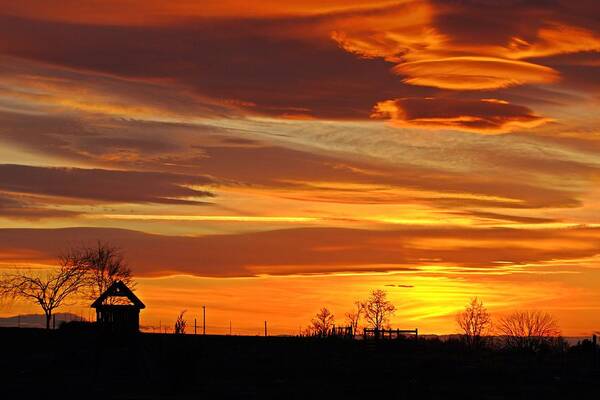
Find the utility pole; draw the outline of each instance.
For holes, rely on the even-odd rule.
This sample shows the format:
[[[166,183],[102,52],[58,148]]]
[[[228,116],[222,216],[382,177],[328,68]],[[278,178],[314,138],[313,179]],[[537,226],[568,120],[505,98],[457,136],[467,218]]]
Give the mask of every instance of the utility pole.
[[[232,333],[232,324],[230,319],[229,324],[229,334],[231,337]]]
[[[268,335],[267,326],[267,322],[265,319],[264,324],[264,336],[267,337]]]
[[[593,350],[593,367],[595,368],[597,367],[598,359],[597,337],[597,335],[595,334],[593,334],[592,338]]]
[[[203,335],[207,334],[206,333],[206,306],[204,305],[202,306],[203,310]]]
[[[194,319],[194,335],[198,334],[197,333],[197,321],[195,317]]]

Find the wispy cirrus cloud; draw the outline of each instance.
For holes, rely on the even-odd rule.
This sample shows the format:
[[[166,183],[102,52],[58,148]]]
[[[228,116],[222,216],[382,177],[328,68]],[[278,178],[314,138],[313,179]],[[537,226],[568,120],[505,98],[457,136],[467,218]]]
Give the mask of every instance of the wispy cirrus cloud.
[[[39,221],[38,220],[60,218],[69,219],[76,218],[82,214],[79,212],[61,208],[54,205],[48,206],[48,205],[22,195],[8,195],[4,193],[0,193],[0,216],[14,220]]]

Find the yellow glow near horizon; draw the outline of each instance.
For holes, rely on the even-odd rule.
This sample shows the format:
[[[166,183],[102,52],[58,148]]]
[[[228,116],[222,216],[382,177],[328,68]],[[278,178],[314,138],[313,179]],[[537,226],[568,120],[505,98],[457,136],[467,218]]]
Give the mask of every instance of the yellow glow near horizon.
[[[87,218],[96,219],[105,219],[130,220],[154,220],[177,221],[211,221],[234,222],[314,222],[319,220],[319,218],[311,217],[299,217],[277,216],[243,216],[221,215],[168,215],[128,214],[100,214],[96,215],[91,215]]]
[[[456,271],[448,275],[438,275],[445,269],[432,266],[421,271],[405,272],[246,277],[242,278],[205,278],[181,275],[156,278],[138,278],[137,294],[148,306],[141,314],[142,328],[149,332],[158,329],[159,325],[171,329],[177,314],[182,310],[187,310],[188,326],[193,326],[193,319],[200,321],[202,306],[207,306],[207,324],[209,333],[228,333],[229,321],[233,321],[233,333],[237,335],[254,335],[260,332],[262,321],[268,320],[271,334],[297,334],[299,329],[306,327],[315,313],[324,306],[332,310],[339,324],[343,324],[345,312],[351,308],[353,301],[366,298],[372,289],[383,288],[398,310],[389,322],[395,327],[410,329],[417,327],[422,334],[445,334],[458,332],[454,317],[474,295],[482,298],[495,319],[515,307],[543,308],[552,312],[558,319],[565,335],[583,335],[588,333],[576,317],[582,306],[570,299],[575,290],[561,281],[562,274],[544,280],[514,271],[501,275],[483,270],[469,274]],[[4,316],[37,311],[35,306],[16,303],[9,309],[4,309],[0,314]],[[70,312],[85,317],[89,314],[87,301],[62,308],[59,312]],[[590,292],[583,296],[595,300]],[[597,324],[600,319],[590,316]]]

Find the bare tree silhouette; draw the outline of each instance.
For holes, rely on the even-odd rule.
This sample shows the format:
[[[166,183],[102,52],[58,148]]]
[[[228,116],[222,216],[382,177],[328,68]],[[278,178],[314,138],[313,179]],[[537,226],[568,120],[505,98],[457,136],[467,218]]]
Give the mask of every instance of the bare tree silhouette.
[[[539,311],[516,311],[499,320],[498,330],[504,338],[507,347],[525,350],[537,351],[543,346],[549,344],[560,335],[558,324],[550,313]]]
[[[314,317],[311,322],[312,331],[319,336],[326,336],[333,326],[335,322],[335,318],[328,308],[323,307]]]
[[[479,345],[481,341],[481,337],[487,333],[491,327],[491,317],[489,313],[481,300],[476,297],[473,297],[462,312],[459,312],[456,317],[456,320],[459,326],[463,330],[465,340],[469,346],[474,346]]]
[[[356,335],[357,333],[361,318],[362,318],[364,310],[364,304],[359,301],[355,301],[353,310],[345,313],[346,322],[352,329],[353,335]]]
[[[32,270],[17,270],[13,272],[4,273],[0,278],[0,298],[18,298],[38,304],[44,312],[46,320],[46,328],[49,329],[54,310],[66,304],[67,299],[82,291],[86,284],[86,271],[78,261],[66,256],[61,256],[59,262],[59,266],[48,271]]]
[[[184,334],[186,330],[187,325],[187,321],[184,318],[184,314],[185,314],[187,310],[183,310],[179,315],[175,323],[174,329],[174,333],[177,334]]]
[[[372,291],[370,296],[363,304],[365,320],[369,323],[372,328],[379,330],[383,329],[384,325],[388,323],[389,319],[395,312],[396,308],[387,298],[387,293],[380,289]]]
[[[72,248],[66,253],[66,257],[70,258],[72,263],[77,263],[86,269],[87,275],[86,287],[90,298],[95,299],[116,281],[122,281],[129,289],[134,289],[135,285],[130,267],[125,262],[124,257],[120,248],[105,242],[98,241],[95,246],[84,246]]]

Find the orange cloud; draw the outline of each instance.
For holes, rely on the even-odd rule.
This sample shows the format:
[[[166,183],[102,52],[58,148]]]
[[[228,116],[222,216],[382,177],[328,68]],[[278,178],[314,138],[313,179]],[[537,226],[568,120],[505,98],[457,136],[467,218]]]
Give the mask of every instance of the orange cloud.
[[[536,115],[527,107],[511,104],[505,101],[495,99],[465,100],[441,98],[404,98],[383,101],[376,104],[372,117],[389,119],[392,123],[411,127],[443,129],[454,129],[487,133],[501,133],[520,128],[529,128],[538,126],[550,120]]]
[[[364,58],[382,58],[390,62],[400,63],[407,55],[430,49],[441,48],[449,39],[433,27],[432,22],[434,15],[434,9],[429,3],[420,1],[409,1],[397,4],[393,7],[383,8],[376,11],[355,13],[351,15],[341,15],[329,22],[332,30],[331,37],[340,47],[349,52]]]
[[[389,72],[388,64],[377,60],[366,62],[340,50],[325,33],[320,38],[289,38],[285,32],[289,24],[299,27],[307,25],[296,21],[207,19],[204,23],[154,27],[94,26],[4,17],[0,13],[0,72],[0,85],[7,84],[9,89],[25,84],[33,90],[8,93],[15,101],[44,103],[57,109],[71,109],[95,113],[106,113],[126,117],[171,119],[182,115],[198,117],[241,111],[248,114],[272,115],[285,118],[367,119],[373,104],[382,98],[389,98],[406,86]],[[50,47],[42,45],[46,40],[55,43]],[[117,64],[108,60],[120,60]]]
[[[600,36],[589,30],[584,28],[558,23],[552,23],[547,26],[540,28],[535,41],[531,42],[517,36],[513,37],[506,47],[506,56],[510,58],[518,59],[554,56],[560,54],[565,54],[583,52],[596,52],[600,51]]]
[[[284,1],[272,0],[263,0],[259,2],[242,2],[238,0],[206,0],[202,1],[190,0],[165,1],[159,0],[63,0],[59,5],[42,0],[25,0],[17,2],[0,0],[0,7],[5,15],[9,15],[57,21],[113,25],[152,25],[170,23],[195,17],[199,18],[214,17],[275,17],[312,15],[358,9],[365,9],[393,4],[399,2],[388,0],[288,0]]]
[[[392,68],[395,74],[406,76],[402,82],[414,85],[435,87],[454,90],[472,90],[495,89],[534,83],[551,83],[558,80],[558,72],[548,67],[527,62],[488,57],[468,56],[470,57],[453,57],[401,63]]]
[[[483,268],[491,273],[500,268],[498,261],[508,266],[592,257],[600,253],[599,228],[537,229],[424,227],[389,230],[378,230],[307,227],[303,228],[232,234],[218,234],[198,236],[173,236],[150,234],[132,230],[89,228],[47,229],[0,229],[0,264],[44,263],[71,243],[93,243],[99,239],[116,243],[123,247],[138,276],[160,276],[176,274],[223,277],[253,276],[262,274],[281,275],[314,273],[396,271],[417,271],[436,266],[443,269],[452,266],[466,270]]]
[[[542,10],[532,6],[510,12],[502,10],[505,19],[488,14],[499,11],[493,5],[483,6],[476,4],[453,7],[433,2],[420,1],[403,5],[403,10],[392,7],[374,17],[369,15],[354,24],[349,23],[337,25],[332,37],[344,50],[364,58],[381,58],[395,65],[393,72],[403,77],[403,82],[414,85],[454,90],[478,90],[495,89],[528,84],[547,84],[557,82],[561,73],[551,67],[530,62],[528,59],[600,50],[600,36],[591,30],[571,22],[560,22],[561,16],[556,9]],[[546,13],[551,21],[522,27],[523,15],[538,15]],[[490,29],[483,25],[480,20],[491,19]]]
[[[123,203],[130,203],[134,202],[189,205],[204,204],[197,198],[214,197],[213,193],[198,188],[198,186],[210,185],[215,181],[208,177],[183,175],[155,172],[109,170],[103,169],[62,168],[38,167],[21,165],[0,164],[0,192],[35,195],[88,200],[92,202]]]

